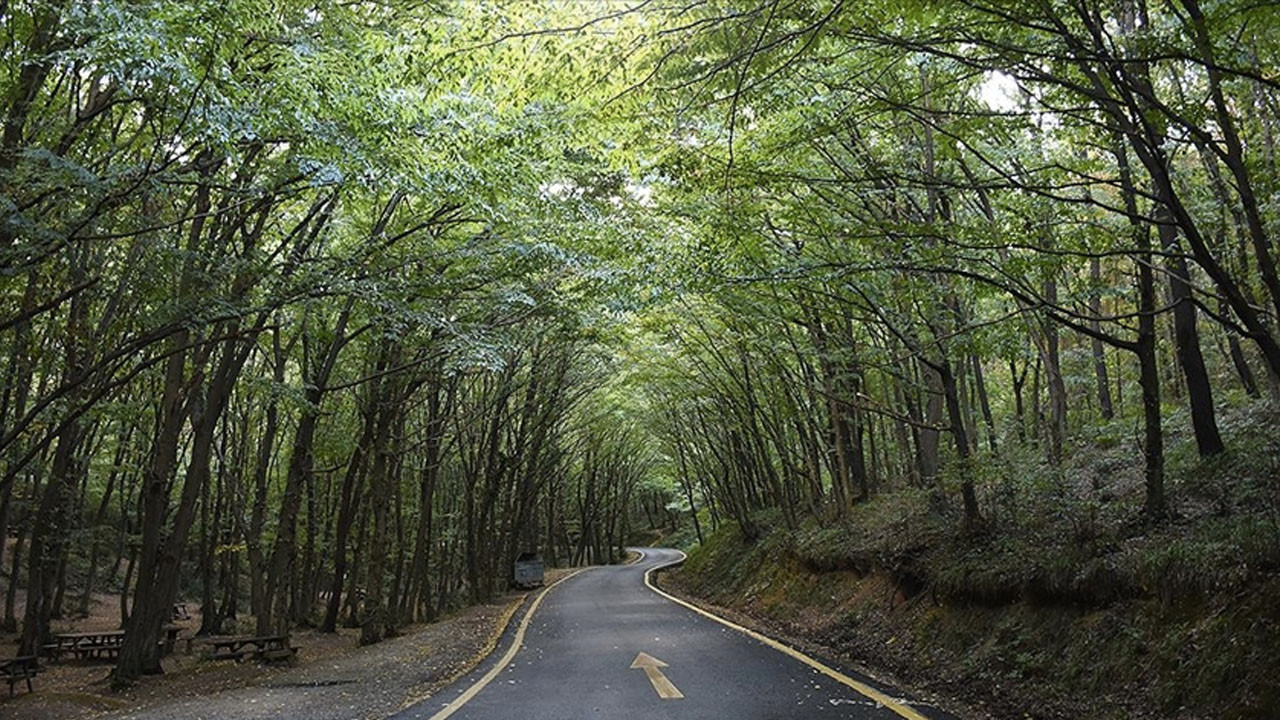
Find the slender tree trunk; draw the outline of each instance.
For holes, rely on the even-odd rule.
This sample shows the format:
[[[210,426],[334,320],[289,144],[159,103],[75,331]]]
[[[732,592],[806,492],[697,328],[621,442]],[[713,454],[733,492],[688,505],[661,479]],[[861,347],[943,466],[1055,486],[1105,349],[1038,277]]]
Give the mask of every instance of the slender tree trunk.
[[[1156,354],[1156,300],[1151,241],[1148,230],[1139,223],[1136,188],[1122,138],[1115,137],[1113,143],[1120,173],[1121,189],[1137,253],[1138,295],[1138,330],[1134,346],[1139,362],[1139,378],[1144,421],[1144,440],[1143,445],[1145,493],[1144,511],[1148,519],[1159,522],[1167,517],[1167,502],[1164,489],[1164,471],[1163,438],[1158,360]]]
[[[374,419],[370,408],[365,420],[363,431],[347,467],[340,493],[341,499],[337,519],[334,555],[334,575],[328,602],[320,630],[327,633],[336,632],[338,615],[340,611],[347,565],[347,548],[351,527],[358,504],[358,496],[362,478],[366,451],[374,437]]]
[[[96,586],[99,556],[102,544],[99,531],[107,529],[105,525],[106,514],[118,480],[121,484],[125,483],[123,468],[126,453],[136,427],[132,424],[128,424],[122,434],[118,434],[116,451],[113,457],[112,465],[103,494],[91,523],[89,542],[90,549],[87,575],[78,604],[78,616],[87,617],[90,612],[93,592]]]
[[[265,412],[264,424],[259,439],[253,478],[253,501],[246,542],[250,581],[250,611],[255,617],[255,622],[264,616],[270,619],[265,582],[266,560],[263,548],[262,532],[265,522],[268,498],[268,483],[279,425],[279,415],[277,395],[273,392]],[[272,330],[273,364],[273,380],[278,388],[284,384],[285,358],[281,348],[280,328]],[[300,424],[299,433],[303,432],[301,426],[306,420],[305,415]]]
[[[998,453],[998,445],[994,417],[990,403],[983,371],[981,359],[975,354],[971,356],[974,376],[974,381],[984,422],[987,429],[988,445],[993,455]]]
[[[1102,340],[1095,336],[1090,339],[1093,359],[1100,413],[1104,419],[1111,420],[1114,416],[1114,412],[1104,346]],[[1090,312],[1092,316],[1090,323],[1095,332],[1100,332],[1100,319],[1102,312],[1100,287],[1101,281],[1101,264],[1099,258],[1093,257],[1090,261],[1090,275],[1093,288],[1090,294]]]
[[[1245,355],[1237,334],[1230,330],[1226,330],[1229,355],[1240,379],[1242,387],[1247,395],[1253,399],[1261,396],[1252,370]]]
[[[965,527],[972,529],[976,528],[982,523],[972,476],[972,468],[967,466],[971,457],[970,446],[955,380],[949,361],[944,355],[935,369],[939,377],[942,387],[956,453],[961,464],[961,489]]]

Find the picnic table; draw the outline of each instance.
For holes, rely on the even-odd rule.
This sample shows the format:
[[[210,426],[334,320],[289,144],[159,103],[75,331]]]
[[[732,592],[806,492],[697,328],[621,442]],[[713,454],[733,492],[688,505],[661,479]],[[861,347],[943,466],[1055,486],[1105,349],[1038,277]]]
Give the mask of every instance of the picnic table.
[[[31,655],[29,656],[21,656],[0,662],[0,675],[8,684],[11,697],[14,693],[14,685],[25,680],[29,692],[33,691],[32,680],[43,669],[39,666],[37,656]]]
[[[108,631],[94,631],[56,634],[51,643],[44,646],[45,653],[55,661],[65,654],[71,654],[78,660],[95,659],[112,659],[117,657],[122,646],[125,634],[124,630],[112,630]]]
[[[117,657],[124,643],[125,630],[108,630],[67,633],[61,633],[54,636],[52,643],[44,646],[45,653],[55,660],[60,658],[63,654],[70,654],[79,660],[95,659],[100,660],[109,660]],[[168,624],[162,627],[165,636],[160,642],[163,656],[170,654],[176,645],[178,634],[182,629],[179,625]]]
[[[217,660],[234,659],[237,663],[250,656],[262,661],[292,661],[296,656],[298,648],[291,645],[288,634],[263,636],[243,636],[208,640],[211,651],[208,659]]]

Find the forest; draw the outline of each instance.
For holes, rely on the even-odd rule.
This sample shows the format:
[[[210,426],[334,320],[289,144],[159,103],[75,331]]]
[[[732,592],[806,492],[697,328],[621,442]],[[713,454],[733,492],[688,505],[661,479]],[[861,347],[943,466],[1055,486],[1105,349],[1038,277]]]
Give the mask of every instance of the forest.
[[[249,616],[258,632],[358,626],[362,645],[506,590],[516,556],[534,550],[553,566],[612,563],[646,536],[695,545],[726,529],[748,544],[786,533],[838,564],[888,568],[904,587],[963,602],[999,603],[1029,596],[1086,607],[1140,597],[1178,604],[1275,587],[1280,559],[1280,281],[1274,238],[1280,230],[1280,7],[1243,0],[466,0],[77,2],[17,0],[0,4],[0,524],[4,625],[29,655],[101,593],[118,595],[126,640],[111,676],[122,687],[161,670],[157,641],[176,601],[199,604],[202,635]],[[1255,641],[1280,647],[1274,622]],[[1234,665],[1213,676],[1230,689]]]

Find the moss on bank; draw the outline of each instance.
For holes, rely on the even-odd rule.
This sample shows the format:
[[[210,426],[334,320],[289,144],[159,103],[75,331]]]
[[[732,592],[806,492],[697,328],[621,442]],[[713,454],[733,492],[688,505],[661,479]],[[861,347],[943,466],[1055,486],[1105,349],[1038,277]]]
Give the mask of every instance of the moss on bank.
[[[756,544],[744,544],[732,528],[721,528],[670,579],[677,590],[744,612],[782,631],[811,640],[873,667],[881,667],[930,689],[988,707],[996,717],[1093,718],[1169,717],[1280,718],[1280,682],[1274,661],[1280,656],[1280,623],[1275,600],[1280,597],[1280,579],[1273,578],[1229,595],[1179,600],[1152,596],[1125,599],[1094,606],[1024,598],[1002,603],[967,602],[938,596],[930,582],[915,593],[882,564],[865,570],[833,565],[830,554],[813,555],[805,540],[777,530]]]
[[[1171,717],[1245,719],[1280,718],[1280,503],[1275,464],[1280,456],[1272,409],[1227,418],[1236,450],[1206,462],[1175,449],[1170,458],[1170,477],[1178,501],[1176,518],[1159,526],[1145,523],[1138,513],[1141,476],[1121,451],[1101,443],[1075,453],[1070,464],[1056,469],[1009,453],[998,461],[1004,468],[983,486],[987,523],[982,533],[962,533],[955,518],[931,508],[926,492],[915,490],[881,493],[840,520],[808,521],[790,530],[768,512],[757,520],[767,534],[749,545],[731,525],[713,532],[669,581],[677,590],[745,613],[782,632],[806,638],[872,667],[880,667],[930,690],[987,706],[996,717],[1091,718]]]

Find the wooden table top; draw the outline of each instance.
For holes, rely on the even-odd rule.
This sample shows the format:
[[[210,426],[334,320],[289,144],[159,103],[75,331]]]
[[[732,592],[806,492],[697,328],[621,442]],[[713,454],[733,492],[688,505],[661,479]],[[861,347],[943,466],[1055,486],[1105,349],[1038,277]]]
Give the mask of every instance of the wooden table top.
[[[210,639],[210,644],[217,646],[227,646],[239,644],[263,644],[287,641],[288,635],[272,635],[270,636],[244,636],[216,639]]]
[[[118,630],[87,631],[64,633],[58,633],[53,636],[59,640],[71,640],[89,638],[112,638],[125,636],[126,630],[116,629]],[[166,624],[162,626],[162,630],[168,633],[174,633],[184,629],[182,626],[173,624]]]
[[[55,634],[54,638],[61,640],[69,640],[99,637],[121,637],[125,635],[125,630],[108,630],[104,631],[93,631]]]

